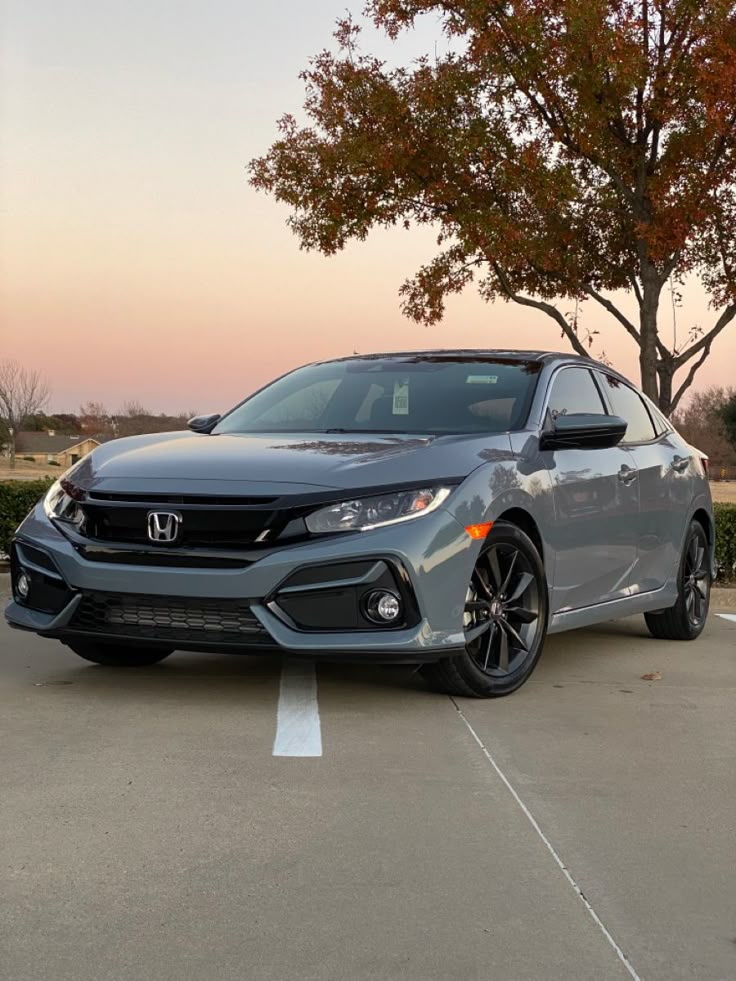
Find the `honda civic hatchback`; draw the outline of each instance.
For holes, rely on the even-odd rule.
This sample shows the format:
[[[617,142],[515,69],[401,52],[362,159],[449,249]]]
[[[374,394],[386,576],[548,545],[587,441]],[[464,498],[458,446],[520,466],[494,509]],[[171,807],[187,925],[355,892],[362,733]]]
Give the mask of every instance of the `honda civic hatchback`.
[[[554,353],[464,350],[361,356],[311,364],[284,375],[225,414],[194,418],[189,431],[139,436],[104,443],[60,478],[18,529],[11,551],[12,599],[5,614],[11,626],[59,640],[84,658],[104,665],[133,666],[157,663],[177,649],[237,653],[287,652],[306,657],[420,664],[429,684],[447,693],[481,697],[509,694],[529,678],[541,655],[546,635],[641,612],[654,637],[694,641],[705,626],[713,568],[714,525],[705,456],[684,441],[658,409],[617,372],[590,359]]]

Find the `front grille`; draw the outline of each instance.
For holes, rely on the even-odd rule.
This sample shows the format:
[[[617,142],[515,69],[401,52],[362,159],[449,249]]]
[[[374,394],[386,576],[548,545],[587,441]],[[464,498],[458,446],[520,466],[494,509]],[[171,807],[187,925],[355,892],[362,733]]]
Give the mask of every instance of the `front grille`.
[[[251,611],[248,603],[241,600],[204,599],[100,592],[85,593],[68,627],[73,631],[193,644],[263,645],[269,642],[269,637]]]
[[[149,499],[146,504],[136,505],[117,497],[115,503],[89,499],[82,504],[86,516],[85,535],[100,541],[136,544],[150,544],[147,525],[149,512],[158,508],[174,507],[181,516],[181,530],[175,546],[197,548],[235,549],[254,544],[259,536],[273,525],[274,511],[267,506],[243,506],[212,504],[193,505],[189,499],[171,497],[164,502],[155,502]]]

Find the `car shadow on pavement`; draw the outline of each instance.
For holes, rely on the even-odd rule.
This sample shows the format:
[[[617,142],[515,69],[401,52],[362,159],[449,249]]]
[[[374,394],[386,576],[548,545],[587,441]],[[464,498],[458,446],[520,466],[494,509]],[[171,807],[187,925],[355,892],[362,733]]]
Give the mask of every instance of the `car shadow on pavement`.
[[[66,660],[45,671],[36,669],[31,684],[40,687],[73,686],[74,690],[95,697],[113,700],[117,703],[130,700],[150,705],[159,700],[173,700],[196,704],[240,705],[246,707],[262,701],[265,692],[270,702],[277,697],[281,665],[279,656],[236,656],[190,653],[176,653],[164,662],[152,666],[136,668],[116,668]]]
[[[185,701],[190,704],[251,707],[278,699],[282,657],[273,653],[238,655],[178,652],[159,664],[140,668],[113,668],[86,663],[68,652],[60,658],[40,663],[32,657],[26,659],[24,683],[42,687],[67,687],[118,702],[130,700],[150,704],[160,699]],[[642,617],[633,617],[549,637],[540,664],[530,680],[529,685],[558,687],[565,683],[580,681],[611,683],[613,675],[637,679],[656,662],[655,667],[660,667],[661,655],[669,643],[650,638]],[[416,665],[376,665],[318,659],[315,663],[320,691],[360,692],[363,698],[374,692],[441,697],[429,687]],[[684,653],[677,644],[667,655]],[[704,634],[715,628],[710,621]],[[524,687],[515,697],[524,697]]]

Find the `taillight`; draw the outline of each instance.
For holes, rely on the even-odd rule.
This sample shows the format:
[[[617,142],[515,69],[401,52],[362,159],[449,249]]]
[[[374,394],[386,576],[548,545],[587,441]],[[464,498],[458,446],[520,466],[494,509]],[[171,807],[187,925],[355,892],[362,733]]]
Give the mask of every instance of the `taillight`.
[[[703,468],[706,478],[709,478],[709,458],[705,454],[700,457]]]

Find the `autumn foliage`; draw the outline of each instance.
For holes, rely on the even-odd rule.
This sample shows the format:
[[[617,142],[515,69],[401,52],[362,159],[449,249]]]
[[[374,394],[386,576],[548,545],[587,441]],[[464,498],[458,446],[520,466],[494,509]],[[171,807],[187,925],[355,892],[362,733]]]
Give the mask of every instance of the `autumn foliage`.
[[[438,17],[448,41],[445,55],[432,54],[406,67],[393,67],[359,50],[359,26],[350,19],[338,23],[336,52],[322,51],[305,71],[307,127],[288,114],[280,120],[280,136],[265,156],[251,163],[251,182],[292,206],[291,224],[304,246],[330,254],[377,226],[428,224],[437,227],[440,252],[402,288],[405,313],[428,324],[441,319],[445,298],[474,281],[484,298],[514,300],[552,316],[576,351],[587,352],[586,338],[552,301],[563,299],[600,304],[639,347],[642,386],[668,413],[675,407],[718,335],[736,315],[736,5],[722,0],[510,0],[371,0],[364,13],[391,36],[410,29],[422,14]],[[705,329],[685,330],[686,342],[670,350],[657,330],[660,297],[692,274],[698,276],[713,303],[713,322]],[[635,296],[640,315],[630,320],[615,301],[621,289]],[[688,368],[677,389],[672,382],[677,371]]]

